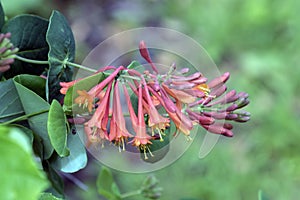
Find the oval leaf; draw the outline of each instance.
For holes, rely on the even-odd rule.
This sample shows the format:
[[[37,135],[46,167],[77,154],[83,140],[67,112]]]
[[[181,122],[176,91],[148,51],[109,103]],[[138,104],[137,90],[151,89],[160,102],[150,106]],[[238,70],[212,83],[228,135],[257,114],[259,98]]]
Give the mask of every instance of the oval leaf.
[[[49,26],[47,31],[46,38],[49,48],[48,59],[50,67],[48,72],[47,87],[47,98],[50,103],[54,99],[61,99],[63,94],[60,94],[60,88],[59,82],[66,82],[71,81],[73,73],[73,67],[68,66],[65,62],[73,62],[75,55],[75,43],[72,31],[67,22],[67,21],[63,15],[57,11],[53,11],[50,19]]]
[[[49,110],[47,128],[50,140],[52,145],[59,156],[63,157],[69,155],[69,151],[67,148],[67,132],[68,134],[67,125],[68,121],[67,123],[66,117],[63,110],[61,106],[57,100],[53,100]]]
[[[39,168],[36,163],[34,159],[30,143],[27,138],[19,129],[0,126],[0,151],[1,163],[0,167],[1,175],[1,185],[0,189],[1,199],[38,199],[41,192],[47,188],[49,184],[46,177]]]
[[[46,79],[45,79],[41,77],[36,75],[23,74],[15,77],[14,80],[24,86],[31,90],[40,96],[44,99],[46,98],[45,89]]]
[[[99,194],[107,198],[108,199],[117,200],[121,199],[119,189],[114,180],[112,174],[111,170],[106,167],[102,167],[97,179],[96,186],[97,184],[97,189]]]
[[[32,91],[15,81],[14,82],[15,86],[17,90],[18,94],[24,110],[26,115],[34,113],[41,112],[43,112],[39,114],[31,117],[28,120],[30,127],[34,133],[38,135],[42,139],[43,149],[43,158],[41,159],[47,159],[50,157],[54,150],[51,144],[47,129],[48,114],[47,110],[48,111],[50,107],[50,105],[38,95]]]
[[[54,167],[59,170],[66,173],[72,173],[77,171],[85,167],[87,163],[87,157],[85,148],[81,141],[79,136],[77,135],[79,134],[72,135],[74,134],[68,134],[67,141],[67,147],[69,148],[70,154],[69,156],[65,157],[55,157],[52,163],[53,167]]]
[[[9,20],[2,28],[1,32],[5,33],[10,32],[11,34],[11,41],[14,45],[14,46],[19,48],[18,55],[27,58],[35,60],[43,60],[47,61],[49,48],[46,40],[46,33],[48,25],[48,21],[46,19],[33,15],[25,14],[23,15],[19,15]],[[29,74],[40,75],[45,69],[48,65],[33,64],[19,61],[20,60],[15,60],[10,69],[5,73],[5,77],[8,78],[14,77],[15,75],[22,74]]]
[[[8,121],[14,118],[21,116],[24,112],[19,96],[12,79],[8,79],[10,80],[0,82],[0,92],[1,90],[0,97],[0,123],[3,122]]]

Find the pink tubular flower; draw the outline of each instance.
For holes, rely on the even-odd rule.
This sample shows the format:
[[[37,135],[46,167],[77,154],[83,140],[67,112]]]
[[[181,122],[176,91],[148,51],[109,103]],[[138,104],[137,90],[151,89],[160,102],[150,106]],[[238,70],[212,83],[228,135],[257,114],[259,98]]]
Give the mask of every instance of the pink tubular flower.
[[[112,84],[114,82],[110,82],[107,87],[107,89],[105,95],[99,105],[91,119],[87,122],[87,126],[88,128],[86,129],[87,133],[93,135],[93,136],[97,135],[101,140],[105,140],[104,139],[108,140],[107,126],[109,114],[109,105],[110,95]]]
[[[113,79],[117,76],[120,71],[126,69],[122,66],[120,66],[105,79],[100,83],[91,89],[89,92],[90,95],[94,96],[94,97],[99,95],[99,94],[103,89],[108,84],[113,81]]]
[[[70,82],[60,82],[60,86],[62,87],[60,90],[61,95],[62,94],[66,94],[69,88],[71,87],[81,79],[77,79],[79,80],[75,80]]]
[[[162,84],[163,87],[167,93],[171,96],[177,100],[175,101],[180,101],[184,103],[191,103],[195,101],[196,99],[196,97],[189,94],[183,91],[168,88],[165,84]]]
[[[185,135],[188,136],[190,135],[190,131],[193,127],[192,121],[185,116],[181,111],[181,104],[179,103],[178,102],[176,106],[169,98],[168,101],[163,90],[161,90],[161,95],[160,95],[155,91],[151,88],[148,89],[158,98],[158,99],[162,105],[164,107],[170,118],[174,123],[177,129]],[[171,111],[175,110],[174,111],[174,112]]]
[[[132,106],[129,95],[127,89],[125,85],[123,85],[124,92],[126,100],[128,105],[128,109],[132,123],[133,128],[136,134],[132,141],[131,142],[134,146],[139,147],[144,153],[145,159],[147,159],[147,156],[146,151],[147,151],[152,155],[150,150],[148,146],[146,146],[153,143],[150,140],[153,138],[147,134],[146,131],[146,125],[144,119],[143,105],[142,98],[142,85],[139,85],[138,90],[138,118],[136,115]]]
[[[168,118],[162,117],[158,112],[154,105],[149,93],[148,86],[146,83],[144,78],[142,76],[142,80],[144,87],[144,89],[146,97],[147,102],[149,106],[149,116],[148,125],[152,130],[152,136],[154,136],[154,132],[157,131],[160,137],[160,140],[163,141],[162,135],[164,134],[164,130],[171,125],[168,123],[170,122]]]
[[[111,121],[110,122],[110,127],[109,140],[112,141],[119,146],[119,150],[121,151],[121,147],[125,152],[125,141],[127,141],[128,137],[133,137],[128,131],[126,128],[126,123],[124,118],[120,101],[120,94],[118,86],[119,81],[115,81],[114,90],[113,104]]]
[[[81,80],[83,79],[81,78],[75,80],[74,81],[66,82],[60,82],[60,86],[62,87],[60,91],[61,94],[66,94],[67,90],[76,83],[80,81]],[[111,81],[112,77],[113,79],[119,71],[124,69],[125,68],[121,66],[121,67],[118,68],[117,72],[116,72],[112,74],[108,77],[107,76],[107,81],[101,84],[99,84],[96,86],[94,87],[96,87],[100,88],[99,87],[103,86],[102,89],[106,86],[109,81]],[[97,74],[97,73],[112,69],[115,69],[115,67],[111,66],[107,66],[97,71],[95,74]],[[93,94],[94,91],[90,91],[92,92],[88,92],[91,94]]]
[[[99,99],[99,96],[101,100],[103,90],[107,85],[108,84],[113,81],[113,80],[121,70],[125,69],[123,68],[125,67],[121,66],[118,68],[112,73],[104,80],[100,83],[95,86],[87,92],[84,90],[77,90],[77,92],[79,96],[75,99],[75,103],[78,104],[84,108],[88,108],[88,111],[91,112],[92,110],[94,99],[98,97]],[[61,93],[63,90],[63,92],[76,83],[76,81],[71,81],[73,82],[65,83],[61,83],[60,82],[61,86],[66,86],[68,88],[64,89],[64,87],[61,89]],[[104,69],[111,69],[112,67],[113,66],[108,66]]]

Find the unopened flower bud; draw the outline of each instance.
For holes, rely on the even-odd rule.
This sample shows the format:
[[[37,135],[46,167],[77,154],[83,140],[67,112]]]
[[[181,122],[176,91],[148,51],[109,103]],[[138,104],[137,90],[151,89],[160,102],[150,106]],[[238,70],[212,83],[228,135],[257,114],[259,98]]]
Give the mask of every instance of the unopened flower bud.
[[[236,103],[238,106],[237,110],[238,109],[241,108],[249,104],[251,102],[249,100],[244,98],[240,98]]]
[[[237,104],[233,104],[226,109],[227,112],[231,112],[237,109],[238,107],[238,105]]]
[[[15,54],[17,53],[19,49],[18,48],[14,48],[12,42],[11,44],[9,37],[10,39],[11,34],[10,33],[2,34],[4,33],[0,34],[0,72],[4,72],[8,70],[9,70],[10,66],[14,61]]]
[[[228,129],[227,129],[222,125],[224,124],[214,123],[216,124],[208,125],[203,125],[203,127],[209,131],[209,132],[222,135],[229,137],[232,137],[233,135],[232,131]]]
[[[227,72],[225,73],[221,76],[214,79],[209,83],[208,84],[209,88],[212,88],[210,89],[217,87],[218,87],[223,84],[229,79],[230,75],[230,74],[231,73]]]
[[[182,75],[183,74],[188,73],[189,72],[189,68],[184,68],[179,71]]]
[[[158,182],[156,178],[152,175],[151,175],[146,178],[146,179],[143,183],[141,187],[141,192],[144,197],[152,199],[157,199],[161,196],[162,188],[160,187],[158,187]]]

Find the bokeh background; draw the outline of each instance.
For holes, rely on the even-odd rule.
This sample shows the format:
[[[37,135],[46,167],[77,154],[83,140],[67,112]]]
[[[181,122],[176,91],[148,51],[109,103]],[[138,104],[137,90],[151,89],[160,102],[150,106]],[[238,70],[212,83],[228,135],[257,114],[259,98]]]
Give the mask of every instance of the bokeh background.
[[[203,159],[198,158],[200,142],[194,142],[187,152],[172,165],[153,173],[159,180],[161,185],[164,189],[161,199],[201,200],[249,200],[258,199],[258,191],[261,190],[268,199],[284,200],[289,199],[298,199],[300,195],[300,135],[299,131],[300,105],[300,68],[299,64],[300,50],[300,1],[294,0],[217,0],[146,0],[142,1],[138,0],[54,0],[50,1],[42,0],[2,0],[2,4],[8,17],[23,13],[34,13],[49,19],[52,10],[56,9],[63,13],[68,19],[74,32],[77,48],[77,62],[81,63],[90,50],[102,41],[112,35],[128,29],[149,26],[165,27],[177,30],[193,38],[204,47],[222,72],[230,71],[232,75],[227,87],[242,91],[247,91],[250,96],[251,102],[247,109],[252,115],[251,121],[243,125],[237,124],[234,129],[235,137],[231,138],[221,138],[211,153]],[[101,164],[91,157],[86,169],[73,175],[84,183],[84,188],[66,178],[65,189],[67,199],[102,199],[97,193],[95,183]],[[130,174],[112,170],[114,175],[123,192],[138,188],[148,174]],[[139,197],[131,199],[143,199]]]

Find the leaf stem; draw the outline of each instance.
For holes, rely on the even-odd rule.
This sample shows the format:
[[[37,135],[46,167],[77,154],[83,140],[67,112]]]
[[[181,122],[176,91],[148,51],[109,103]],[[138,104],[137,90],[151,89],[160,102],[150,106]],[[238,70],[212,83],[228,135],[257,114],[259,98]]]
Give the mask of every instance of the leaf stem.
[[[96,72],[98,71],[94,69],[92,69],[91,68],[81,65],[71,62],[67,61],[66,64],[71,66],[79,68],[87,71],[95,73]]]
[[[12,117],[16,115],[22,114],[25,112],[23,111],[19,111],[21,112],[10,113],[5,115],[1,115],[0,118],[1,119],[7,118],[8,117]]]
[[[49,64],[49,62],[47,61],[34,60],[26,58],[16,55],[15,54],[15,59],[17,59],[24,62],[35,64]]]
[[[21,116],[5,122],[1,124],[6,125],[19,121],[22,121],[34,116],[41,114],[42,114],[49,111],[49,109],[45,110],[44,110],[36,112]]]
[[[121,194],[121,199],[127,198],[133,196],[139,195],[143,192],[140,190],[135,190],[137,191],[126,192],[128,193]]]
[[[49,64],[49,61],[34,60],[26,58],[16,55],[15,56],[14,58],[21,61],[34,64]],[[63,64],[65,64],[75,67],[91,72],[95,73],[96,72],[98,71],[93,69],[92,69],[88,67],[81,65],[71,62],[67,61],[68,62],[59,61]]]
[[[141,81],[139,80],[142,80],[138,77],[131,76],[129,75],[125,75],[121,74],[120,77],[127,79],[125,78],[130,79]]]

